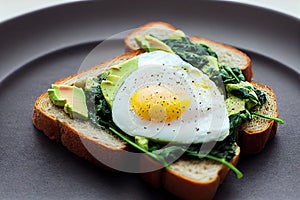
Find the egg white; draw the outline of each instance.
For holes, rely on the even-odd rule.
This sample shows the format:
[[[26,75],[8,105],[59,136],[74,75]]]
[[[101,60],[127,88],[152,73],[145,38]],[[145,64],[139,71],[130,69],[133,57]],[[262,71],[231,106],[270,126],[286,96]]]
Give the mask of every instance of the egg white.
[[[155,52],[141,54],[138,58],[138,69],[129,75],[120,88],[115,97],[112,107],[112,117],[115,124],[122,130],[129,135],[134,136],[142,136],[156,141],[182,143],[182,144],[201,143],[223,140],[229,133],[229,121],[224,99],[217,87],[208,77],[199,70],[184,61],[177,55],[161,51],[153,51]],[[138,115],[131,110],[131,98],[135,92],[141,88],[151,85],[158,85],[158,84],[171,90],[178,96],[191,99],[189,107],[178,119],[168,122],[163,122],[159,123],[141,119]]]

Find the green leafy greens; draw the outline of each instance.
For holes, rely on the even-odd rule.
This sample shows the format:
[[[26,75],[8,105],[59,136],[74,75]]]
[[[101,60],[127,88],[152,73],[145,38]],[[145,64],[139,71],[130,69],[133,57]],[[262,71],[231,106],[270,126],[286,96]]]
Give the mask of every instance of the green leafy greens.
[[[170,39],[162,40],[165,44],[169,46],[172,50],[184,60],[194,66],[200,69],[208,63],[207,56],[209,55],[217,58],[217,54],[211,50],[208,46],[195,44],[190,42],[189,38],[185,37],[180,38],[182,39]]]
[[[217,62],[214,62],[214,60],[217,61],[218,57],[216,53],[209,47],[207,45],[201,44],[197,44],[190,42],[189,38],[187,37],[182,37],[178,39],[166,39],[161,41],[165,43],[165,44],[169,46],[172,50],[174,52],[179,56],[185,61],[204,72],[207,75],[218,85],[222,84],[222,80],[220,75],[218,66]]]
[[[89,88],[85,88],[86,100],[89,112],[89,118],[93,124],[100,125],[101,125],[107,128],[113,124],[111,110],[109,106],[102,93],[100,86],[101,81],[105,80],[107,75],[103,74],[98,77],[92,78],[93,83],[92,84]]]

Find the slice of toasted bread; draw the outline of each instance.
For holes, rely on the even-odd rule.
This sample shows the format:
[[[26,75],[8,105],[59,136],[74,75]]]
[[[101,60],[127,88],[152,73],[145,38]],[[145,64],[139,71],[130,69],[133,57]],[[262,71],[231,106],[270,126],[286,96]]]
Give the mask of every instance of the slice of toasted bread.
[[[43,93],[35,102],[33,114],[33,123],[35,127],[45,133],[49,138],[62,143],[68,149],[75,154],[86,159],[99,166],[114,170],[108,166],[103,165],[101,161],[107,161],[122,165],[127,159],[119,152],[129,147],[126,143],[115,136],[110,134],[107,130],[96,128],[89,122],[69,118],[64,111],[53,104],[49,98],[47,93]],[[188,160],[180,160],[172,164],[170,169],[162,169],[152,172],[145,173],[141,175],[145,180],[157,187],[162,187],[171,193],[179,197],[186,199],[212,199],[218,187],[225,178],[229,170],[229,168],[217,162],[204,159],[202,160],[194,159]],[[100,74],[110,66],[124,61],[141,53],[141,51],[132,51],[116,57],[109,61],[100,64],[94,67],[82,72],[60,80],[54,83],[56,84],[73,85],[81,82],[89,76],[95,76]],[[146,168],[153,164],[160,165],[148,156],[144,155],[139,164],[142,169]],[[239,156],[239,147],[235,156],[230,162],[236,166]]]
[[[256,117],[250,121],[243,124],[240,129],[239,140],[239,145],[240,143],[242,153],[247,154],[253,154],[261,152],[265,146],[268,140],[272,139],[276,135],[277,127],[278,123],[276,121],[259,117]],[[260,107],[256,107],[255,112],[259,113],[273,117],[278,117],[278,111],[276,101],[276,96],[271,88],[263,84],[255,82],[251,82],[254,87],[259,90],[263,91],[266,96],[267,100],[265,104]]]
[[[251,81],[253,75],[251,63],[250,59],[246,54],[239,50],[231,46],[199,37],[190,37],[191,42],[201,44],[205,44],[212,48],[217,54],[219,58],[220,63],[226,65],[233,67],[237,67],[241,69],[247,81]],[[125,38],[125,44],[126,50],[133,50],[140,49],[135,39],[138,36],[152,34],[161,39],[167,39],[170,35],[176,28],[169,24],[164,22],[151,22],[141,26],[131,33]]]

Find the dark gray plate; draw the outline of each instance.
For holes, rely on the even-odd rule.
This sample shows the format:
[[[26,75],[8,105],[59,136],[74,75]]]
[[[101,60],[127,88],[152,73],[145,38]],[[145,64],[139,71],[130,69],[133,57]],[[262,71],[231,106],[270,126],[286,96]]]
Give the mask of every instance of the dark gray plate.
[[[0,96],[1,115],[0,136],[0,199],[136,199],[175,198],[164,191],[156,190],[144,183],[136,174],[110,173],[97,168],[69,152],[62,146],[50,140],[34,128],[31,122],[33,105],[38,95],[45,91],[55,80],[77,72],[80,65],[87,54],[101,41],[112,35],[138,26],[150,21],[160,20],[169,22],[185,31],[189,35],[198,35],[211,39],[224,42],[241,48],[249,54],[253,61],[255,80],[270,85],[277,95],[280,116],[287,123],[279,126],[277,137],[269,143],[261,155],[242,157],[238,166],[244,173],[244,179],[238,180],[231,172],[217,193],[216,199],[300,199],[300,174],[299,169],[300,135],[299,122],[300,104],[299,47],[299,20],[268,10],[241,4],[220,2],[180,1],[153,1],[145,3],[138,1],[117,1],[79,2],[51,8],[32,13],[3,23],[0,27],[0,73],[1,77]],[[122,40],[117,41],[106,52],[113,52],[119,49]]]

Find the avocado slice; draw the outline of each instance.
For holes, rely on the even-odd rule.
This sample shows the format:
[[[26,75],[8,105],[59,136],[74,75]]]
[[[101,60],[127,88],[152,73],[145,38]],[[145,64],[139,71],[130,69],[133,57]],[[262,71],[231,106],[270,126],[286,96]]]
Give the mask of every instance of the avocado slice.
[[[100,87],[104,97],[109,105],[112,107],[112,103],[116,94],[126,78],[134,71],[138,68],[138,57],[136,56],[120,64],[112,66],[107,73],[107,78],[101,82]]]
[[[50,98],[53,103],[54,104],[59,107],[64,107],[64,106],[66,103],[66,99],[63,97],[61,95],[57,85],[52,85],[52,89],[48,89],[48,94]]]
[[[186,37],[184,32],[180,30],[175,30],[170,36],[168,39],[179,40],[180,40],[185,37]]]
[[[75,86],[61,85],[57,85],[53,84],[51,89],[48,89],[48,93],[51,100],[54,104],[55,105],[59,107],[63,107],[65,112],[72,118],[75,118],[84,119],[84,120],[88,119],[88,111],[86,103],[86,98],[83,89]]]
[[[140,47],[142,48],[148,52],[154,52],[152,51],[160,50],[165,51],[170,53],[174,53],[172,49],[167,45],[163,42],[156,38],[150,35],[145,35],[147,36],[139,36],[135,38]]]
[[[146,35],[144,36],[137,36],[135,39],[141,48],[142,48],[148,52],[150,52],[158,50],[162,50],[167,52],[174,53],[174,52],[169,46],[159,39],[150,35]],[[168,39],[173,40],[180,40],[185,37],[185,33],[183,31],[179,30],[176,30],[172,32]]]
[[[239,113],[239,112],[244,110],[246,109],[245,106],[245,102],[244,100],[229,93],[228,94],[228,95],[225,101],[226,107],[228,114],[228,116]]]

